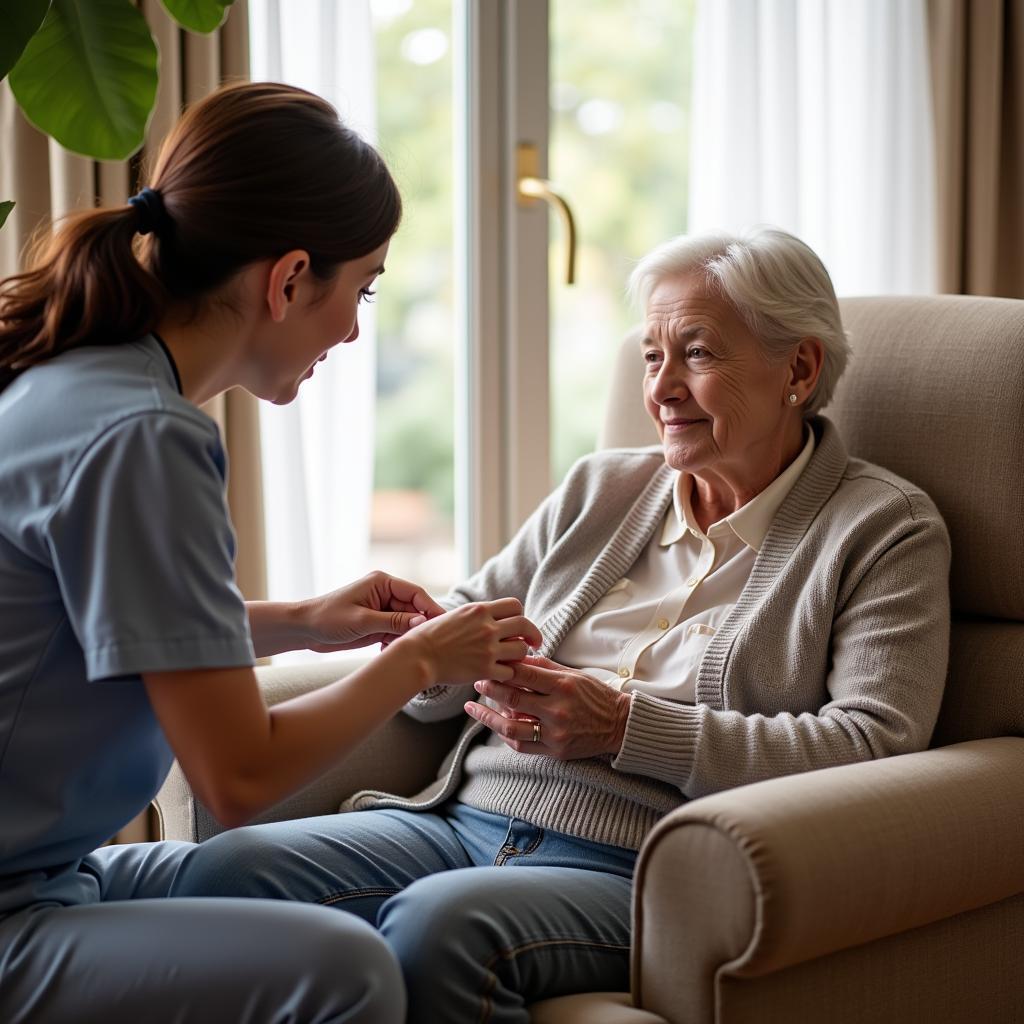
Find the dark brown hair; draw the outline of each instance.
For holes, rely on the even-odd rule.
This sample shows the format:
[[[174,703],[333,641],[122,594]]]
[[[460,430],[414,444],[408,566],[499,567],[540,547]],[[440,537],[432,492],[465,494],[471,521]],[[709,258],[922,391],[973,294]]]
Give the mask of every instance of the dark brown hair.
[[[341,263],[367,255],[390,238],[401,219],[401,200],[393,179],[378,152],[345,125],[329,102],[301,89],[274,83],[242,83],[223,87],[187,110],[160,150],[149,185],[158,192],[166,214],[152,234],[137,236],[148,214],[135,206],[85,211],[66,218],[54,234],[42,235],[29,256],[28,270],[0,281],[0,390],[24,370],[76,345],[133,342],[151,330],[172,303],[200,302],[245,265],[299,248],[309,252],[313,274],[328,281]]]

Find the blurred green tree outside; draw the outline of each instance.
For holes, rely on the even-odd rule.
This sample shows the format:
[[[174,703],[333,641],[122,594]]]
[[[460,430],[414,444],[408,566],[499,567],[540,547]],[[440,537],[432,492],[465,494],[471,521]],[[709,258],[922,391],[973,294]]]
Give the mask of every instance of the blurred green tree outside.
[[[691,53],[695,0],[632,0],[627,4],[611,1],[551,0],[551,115],[549,175],[568,197],[579,221],[577,284],[567,287],[556,277],[562,243],[556,224],[552,231],[551,300],[552,484],[559,482],[574,460],[595,448],[614,360],[624,333],[640,318],[625,296],[628,277],[637,260],[657,244],[687,229]]]
[[[638,319],[625,297],[626,283],[634,262],[657,243],[686,230],[691,59],[694,0],[551,0],[551,125],[549,174],[568,198],[579,220],[578,284],[567,288],[557,277],[564,241],[552,217],[551,290],[552,485],[558,482],[575,459],[595,446],[614,356],[624,332]],[[405,218],[392,246],[380,287],[375,487],[428,492],[439,517],[450,523],[453,512],[454,348],[457,340],[453,293],[453,219],[452,0],[373,0],[378,74],[378,130],[381,149],[398,179],[405,202]]]
[[[440,517],[450,523],[454,512],[454,348],[457,336],[453,289],[453,123],[452,0],[416,0],[412,2],[373,2],[377,55],[378,137],[381,149],[398,182],[404,201],[403,224],[392,242],[379,290],[377,373],[378,402],[376,423],[375,486],[378,490],[427,491]]]

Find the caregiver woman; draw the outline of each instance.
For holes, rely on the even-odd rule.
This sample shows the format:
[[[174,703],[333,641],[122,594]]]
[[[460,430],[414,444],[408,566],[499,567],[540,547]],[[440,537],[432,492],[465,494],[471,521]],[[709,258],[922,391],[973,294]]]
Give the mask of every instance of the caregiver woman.
[[[176,755],[196,792],[224,824],[239,824],[319,775],[419,691],[436,682],[512,677],[508,665],[541,639],[515,599],[475,603],[446,616],[422,589],[379,572],[326,596],[297,604],[243,603],[233,577],[234,539],[224,500],[225,457],[216,425],[196,407],[234,385],[275,403],[288,403],[332,347],[358,337],[357,307],[381,272],[402,209],[397,189],[378,153],[343,126],[329,103],[302,91],[272,83],[227,87],[190,109],[164,145],[150,185],[123,207],[78,214],[39,250],[29,270],[0,283],[0,1016],[6,1024],[25,1021],[393,1022],[404,1019],[405,999],[400,971],[378,933],[354,916],[311,906],[255,900],[163,900],[191,846],[176,842],[99,848],[150,802]],[[331,687],[267,710],[252,669],[254,658],[290,649],[342,650],[392,641],[369,665]]]

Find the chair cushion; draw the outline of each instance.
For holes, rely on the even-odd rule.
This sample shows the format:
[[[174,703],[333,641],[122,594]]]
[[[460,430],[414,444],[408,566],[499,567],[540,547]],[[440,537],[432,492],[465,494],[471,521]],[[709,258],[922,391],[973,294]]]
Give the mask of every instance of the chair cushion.
[[[1024,474],[1021,469],[1024,446],[1024,301],[961,296],[851,298],[841,302],[844,324],[850,336],[854,355],[826,414],[836,423],[852,454],[888,468],[923,488],[934,499],[949,527],[953,551],[951,594],[956,613],[1024,621]]]

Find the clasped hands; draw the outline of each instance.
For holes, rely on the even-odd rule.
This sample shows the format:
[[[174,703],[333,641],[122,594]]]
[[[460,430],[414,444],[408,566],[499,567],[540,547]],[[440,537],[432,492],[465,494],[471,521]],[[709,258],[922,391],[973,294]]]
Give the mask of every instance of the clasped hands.
[[[618,753],[622,745],[631,701],[629,695],[615,690],[591,676],[543,657],[531,656],[512,664],[513,676],[505,681],[490,679],[477,681],[474,686],[477,692],[489,699],[493,707],[473,700],[465,704],[466,712],[501,738],[511,748],[521,753],[541,754],[565,761]]]
[[[426,667],[431,683],[471,683],[482,676],[508,679],[513,674],[509,665],[524,657],[532,646],[541,644],[541,636],[535,625],[524,616],[521,601],[511,598],[465,604],[447,612],[419,586],[381,572],[374,572],[352,584],[303,603],[306,648],[322,653],[347,650],[379,643],[383,646],[400,645],[404,652],[416,651],[417,660]]]

